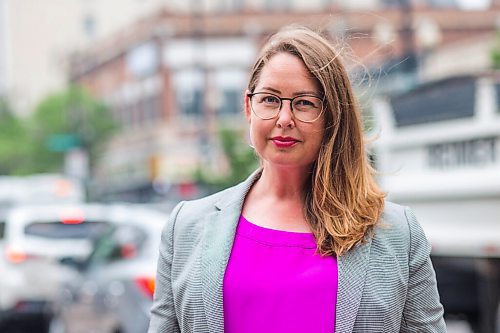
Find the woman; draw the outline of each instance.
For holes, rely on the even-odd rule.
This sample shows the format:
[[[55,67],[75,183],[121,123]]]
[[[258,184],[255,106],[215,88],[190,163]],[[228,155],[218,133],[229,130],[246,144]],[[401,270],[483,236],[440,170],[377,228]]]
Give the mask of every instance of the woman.
[[[409,209],[384,201],[384,195],[376,185],[364,151],[362,125],[359,112],[347,74],[336,51],[326,39],[306,28],[290,27],[273,36],[263,48],[252,70],[245,101],[245,113],[250,126],[250,137],[261,162],[261,169],[239,185],[203,199],[181,203],[174,209],[162,235],[155,296],[149,332],[445,332],[442,307],[439,301],[434,272],[429,258],[430,248],[422,230]]]

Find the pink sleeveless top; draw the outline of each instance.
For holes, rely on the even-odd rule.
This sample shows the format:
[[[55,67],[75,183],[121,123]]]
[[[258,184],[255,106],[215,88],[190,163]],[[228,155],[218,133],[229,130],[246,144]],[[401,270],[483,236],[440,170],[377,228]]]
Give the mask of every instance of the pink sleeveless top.
[[[289,232],[264,228],[253,224],[241,216],[237,228],[234,243],[224,277],[223,288],[223,297],[225,333],[253,333],[257,332],[290,333],[298,332],[333,333],[335,326],[335,309],[337,297],[338,275],[336,258],[331,256],[324,257],[315,253],[316,247],[314,235],[310,233]]]

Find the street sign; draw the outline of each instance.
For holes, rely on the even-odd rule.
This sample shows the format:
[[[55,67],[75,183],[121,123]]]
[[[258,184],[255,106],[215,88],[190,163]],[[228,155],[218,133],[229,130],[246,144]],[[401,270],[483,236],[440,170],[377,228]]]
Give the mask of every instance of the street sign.
[[[56,152],[64,152],[81,146],[81,141],[79,136],[71,133],[72,134],[55,134],[48,137],[45,142],[45,145],[49,151]]]

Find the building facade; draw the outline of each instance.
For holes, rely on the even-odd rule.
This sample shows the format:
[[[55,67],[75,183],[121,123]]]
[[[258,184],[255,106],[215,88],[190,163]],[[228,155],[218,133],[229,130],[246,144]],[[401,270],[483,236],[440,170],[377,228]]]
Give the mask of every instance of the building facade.
[[[233,13],[300,13],[305,14],[313,12],[333,13],[338,11],[348,13],[374,11],[374,14],[385,8],[390,9],[410,4],[417,8],[434,8],[445,9],[449,8],[468,9],[483,11],[489,8],[498,8],[500,0],[319,0],[177,0],[170,1],[158,0],[114,0],[98,1],[76,0],[49,0],[41,2],[34,0],[0,0],[0,95],[9,98],[16,111],[21,114],[29,114],[40,100],[50,92],[63,88],[66,83],[67,59],[69,54],[86,47],[105,37],[127,28],[133,22],[162,8],[171,13],[181,15],[192,13],[196,15],[221,15]],[[391,40],[392,26],[383,24],[378,28],[382,39]],[[342,29],[344,22],[340,20],[333,29]]]
[[[22,115],[30,114],[38,102],[49,93],[64,88],[67,82],[66,72],[68,55],[76,50],[84,48],[97,40],[115,32],[125,26],[163,6],[164,0],[150,0],[146,1],[124,0],[91,1],[77,0],[51,0],[42,2],[33,0],[0,0],[0,94],[10,100],[15,111]]]
[[[162,8],[172,13],[221,13],[265,10],[276,11],[298,11],[325,10],[333,6],[342,6],[350,8],[375,8],[381,0],[357,0],[342,3],[336,0],[261,0],[257,1],[239,0],[195,0],[181,1],[147,0],[143,1],[131,0],[114,0],[98,1],[76,0],[50,0],[41,2],[34,0],[0,0],[0,95],[9,98],[15,111],[22,115],[30,114],[38,102],[48,94],[65,86],[66,82],[66,60],[71,53],[84,48],[98,40],[124,29],[138,19]]]
[[[227,167],[221,148],[218,133],[222,127],[231,127],[245,136],[246,125],[243,115],[243,97],[249,69],[259,47],[269,34],[290,23],[300,23],[318,28],[337,41],[352,73],[382,72],[391,66],[392,70],[405,72],[405,60],[409,54],[414,56],[418,64],[432,63],[432,56],[446,48],[480,39],[494,40],[498,10],[466,11],[455,9],[438,10],[423,6],[414,6],[409,13],[398,6],[376,11],[317,10],[313,11],[255,11],[243,10],[234,12],[179,14],[163,9],[123,29],[117,34],[93,44],[71,59],[70,80],[86,87],[95,95],[107,102],[121,126],[121,131],[110,141],[105,154],[94,171],[100,193],[147,194],[152,189],[167,192],[177,189],[189,189],[196,170],[206,169],[223,174]],[[417,73],[420,79],[433,79],[432,74],[420,69]],[[425,26],[418,31],[418,24]]]

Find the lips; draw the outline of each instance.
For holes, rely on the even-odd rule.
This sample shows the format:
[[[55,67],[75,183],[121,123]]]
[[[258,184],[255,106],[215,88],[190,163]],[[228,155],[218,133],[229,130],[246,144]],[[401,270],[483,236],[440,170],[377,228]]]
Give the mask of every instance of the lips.
[[[272,142],[279,148],[288,148],[293,146],[300,141],[292,137],[288,137],[276,136],[271,138]]]

